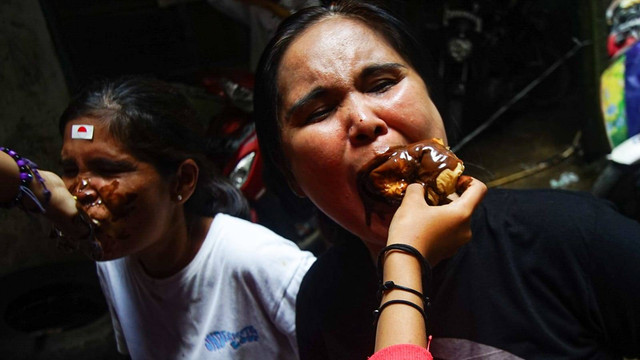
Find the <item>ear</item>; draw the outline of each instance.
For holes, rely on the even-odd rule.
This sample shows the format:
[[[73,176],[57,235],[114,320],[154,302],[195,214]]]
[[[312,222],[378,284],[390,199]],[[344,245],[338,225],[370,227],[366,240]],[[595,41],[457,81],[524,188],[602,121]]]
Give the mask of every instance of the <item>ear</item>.
[[[172,198],[176,200],[179,203],[183,204],[192,196],[195,191],[197,185],[199,172],[199,168],[196,162],[192,159],[185,159],[179,166],[176,175],[175,182],[172,186],[173,190]]]

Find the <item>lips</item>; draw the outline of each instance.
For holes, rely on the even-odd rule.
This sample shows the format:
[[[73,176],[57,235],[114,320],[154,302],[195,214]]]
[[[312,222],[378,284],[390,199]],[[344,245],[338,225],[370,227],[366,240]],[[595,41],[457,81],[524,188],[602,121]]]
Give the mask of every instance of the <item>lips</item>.
[[[458,178],[464,170],[463,162],[445,145],[441,139],[434,138],[403,146],[391,148],[387,151],[375,157],[363,166],[357,175],[358,190],[365,206],[367,224],[370,224],[370,215],[373,211],[382,217],[386,214],[393,213],[400,204],[408,185],[412,183],[422,184],[425,189],[425,199],[429,205],[439,205],[450,202],[446,197],[454,192]]]

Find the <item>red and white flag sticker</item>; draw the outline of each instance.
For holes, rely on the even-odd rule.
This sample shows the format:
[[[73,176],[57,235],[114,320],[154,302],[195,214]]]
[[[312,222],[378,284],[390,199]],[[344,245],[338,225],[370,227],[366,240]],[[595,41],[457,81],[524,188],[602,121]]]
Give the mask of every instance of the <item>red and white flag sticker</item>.
[[[74,139],[82,139],[91,140],[93,137],[94,126],[92,125],[72,125],[71,134],[71,138]]]

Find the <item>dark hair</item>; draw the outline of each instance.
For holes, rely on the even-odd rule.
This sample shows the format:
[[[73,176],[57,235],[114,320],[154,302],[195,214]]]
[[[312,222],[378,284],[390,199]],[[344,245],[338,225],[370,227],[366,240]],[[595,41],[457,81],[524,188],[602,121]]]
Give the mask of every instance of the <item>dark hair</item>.
[[[283,21],[263,53],[257,68],[254,101],[254,113],[256,128],[260,146],[265,158],[279,168],[286,177],[292,178],[287,161],[284,156],[282,147],[280,122],[277,117],[280,97],[277,87],[278,70],[284,54],[295,39],[305,30],[324,19],[332,17],[340,17],[358,20],[365,24],[386,39],[390,46],[422,76],[426,84],[427,70],[421,48],[408,29],[402,22],[385,9],[373,4],[349,0],[343,1],[338,0],[325,7],[319,6],[302,9]]]
[[[118,79],[98,81],[88,86],[74,98],[59,119],[59,130],[62,135],[66,125],[69,121],[82,117],[91,117],[105,122],[111,134],[137,159],[152,164],[162,177],[169,178],[176,174],[179,165],[186,159],[193,159],[199,167],[199,177],[195,192],[185,204],[185,212],[192,215],[211,216],[221,212],[246,218],[248,214],[248,204],[242,194],[221,176],[206,155],[206,140],[200,135],[204,133],[196,120],[196,114],[188,99],[175,88],[169,84],[156,79],[140,77],[123,77]]]

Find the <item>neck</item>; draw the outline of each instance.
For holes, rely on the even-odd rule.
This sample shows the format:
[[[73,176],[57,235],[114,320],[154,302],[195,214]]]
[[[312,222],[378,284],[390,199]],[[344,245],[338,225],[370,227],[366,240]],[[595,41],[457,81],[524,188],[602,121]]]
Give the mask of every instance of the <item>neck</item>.
[[[169,235],[164,237],[165,240],[156,244],[146,251],[137,256],[137,259],[147,274],[154,278],[165,278],[175,274],[188,265],[198,252],[204,241],[213,218],[207,217],[198,217],[188,222],[184,219],[177,222],[173,230],[168,232]]]

